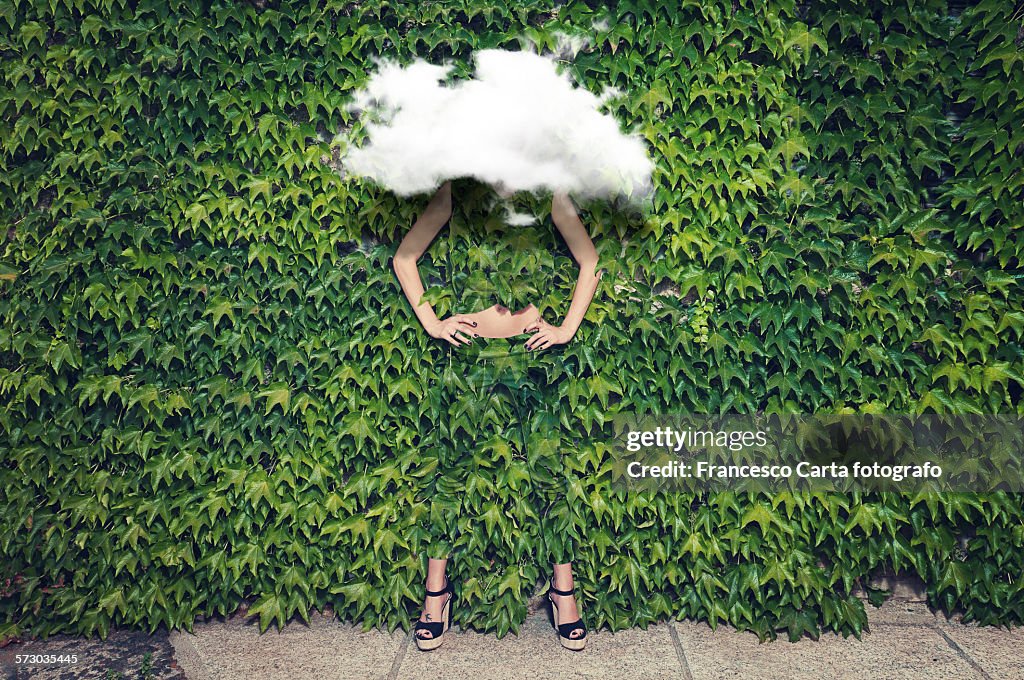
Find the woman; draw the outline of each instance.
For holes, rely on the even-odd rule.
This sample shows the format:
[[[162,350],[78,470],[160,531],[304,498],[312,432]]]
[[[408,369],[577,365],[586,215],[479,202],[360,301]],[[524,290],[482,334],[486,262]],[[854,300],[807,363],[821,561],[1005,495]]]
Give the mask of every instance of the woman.
[[[402,288],[423,328],[433,337],[448,342],[451,360],[442,383],[449,390],[504,387],[517,398],[516,404],[551,410],[550,389],[535,378],[527,354],[507,350],[498,339],[495,352],[487,350],[480,338],[503,339],[529,332],[533,334],[520,347],[530,354],[567,343],[574,337],[594,296],[598,282],[596,250],[569,197],[563,193],[554,193],[551,210],[552,220],[566,242],[580,269],[567,314],[560,326],[547,322],[532,303],[514,313],[499,304],[471,313],[438,318],[429,302],[423,301],[424,288],[416,263],[452,215],[451,182],[445,182],[403,239],[392,262]],[[425,603],[414,633],[419,649],[437,649],[451,623],[452,588],[445,574],[450,551],[458,539],[460,524],[454,516],[460,503],[457,479],[454,485],[448,480],[448,491],[439,491],[432,500],[432,539],[429,553]],[[553,573],[548,594],[561,644],[570,650],[584,649],[587,631],[580,617],[574,595],[571,541],[561,540],[545,547],[553,562]],[[456,448],[457,435],[445,432],[443,423],[437,423],[442,448]],[[564,496],[563,488],[537,483],[544,499]],[[550,536],[554,513],[541,513],[541,522],[548,522],[547,531],[538,534]],[[509,193],[499,188],[504,197]]]

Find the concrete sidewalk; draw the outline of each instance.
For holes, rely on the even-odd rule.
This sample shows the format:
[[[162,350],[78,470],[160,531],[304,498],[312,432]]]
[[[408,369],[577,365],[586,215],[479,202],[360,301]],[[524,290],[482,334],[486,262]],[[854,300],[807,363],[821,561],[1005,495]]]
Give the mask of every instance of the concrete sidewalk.
[[[967,625],[931,613],[924,603],[890,600],[879,609],[869,606],[870,630],[861,641],[827,634],[817,641],[759,643],[755,635],[721,627],[713,632],[705,623],[671,623],[614,633],[592,633],[586,650],[577,654],[560,648],[546,613],[537,602],[519,634],[498,640],[494,636],[454,630],[439,651],[420,653],[408,633],[365,632],[325,617],[311,618],[311,624],[292,623],[279,633],[273,627],[259,637],[257,626],[238,617],[225,622],[210,622],[196,627],[196,634],[171,633],[176,659],[191,680],[276,679],[408,679],[605,678],[710,680],[720,678],[921,678],[950,680],[956,678],[1024,679],[1024,628],[1011,631]]]
[[[761,678],[939,679],[980,678],[995,680],[1024,680],[1024,629],[1008,630],[968,625],[931,613],[924,603],[892,599],[878,609],[867,605],[871,630],[860,641],[829,634],[816,641],[758,643],[756,636],[723,627],[714,632],[703,623],[670,623],[613,633],[592,631],[587,649],[577,654],[560,648],[546,613],[538,598],[519,635],[502,638],[454,629],[440,650],[421,654],[408,633],[366,632],[328,616],[312,615],[310,625],[295,620],[279,633],[273,626],[260,636],[255,619],[247,621],[245,616],[196,623],[194,634],[176,632],[151,635],[117,630],[105,642],[62,636],[45,641],[10,645],[0,651],[0,677],[68,680],[86,678],[229,680],[437,679],[584,678],[674,679]],[[14,655],[27,653],[78,653],[83,662],[73,667],[30,669],[13,665]],[[152,674],[140,674],[140,654],[149,653],[155,661]]]

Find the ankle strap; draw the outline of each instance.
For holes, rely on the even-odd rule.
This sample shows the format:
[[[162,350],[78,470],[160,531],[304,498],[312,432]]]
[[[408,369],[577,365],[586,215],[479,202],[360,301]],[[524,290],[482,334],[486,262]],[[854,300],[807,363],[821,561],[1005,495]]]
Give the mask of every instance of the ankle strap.
[[[564,596],[570,596],[574,595],[574,589],[566,591],[560,590],[554,587],[553,583],[549,583],[549,591],[557,595]]]
[[[426,596],[431,597],[435,597],[443,595],[448,593],[450,589],[450,584],[446,576],[445,582],[445,586],[441,590],[437,591],[432,591],[428,589],[425,592]]]

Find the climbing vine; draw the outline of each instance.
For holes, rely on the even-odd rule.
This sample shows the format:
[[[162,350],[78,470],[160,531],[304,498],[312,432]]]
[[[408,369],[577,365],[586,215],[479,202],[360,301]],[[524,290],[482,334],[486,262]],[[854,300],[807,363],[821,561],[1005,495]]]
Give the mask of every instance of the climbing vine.
[[[367,626],[408,627],[421,606],[425,539],[423,490],[436,470],[418,448],[439,403],[429,376],[445,349],[422,332],[392,273],[389,256],[427,199],[404,200],[339,173],[335,133],[361,125],[345,107],[378,58],[451,60],[465,76],[477,48],[557,49],[560,34],[590,37],[564,65],[583,88],[620,87],[611,112],[646,139],[657,166],[654,200],[639,220],[600,204],[581,206],[606,273],[580,333],[545,369],[574,377],[559,383],[562,416],[578,436],[563,442],[562,458],[578,479],[563,527],[585,546],[574,568],[588,622],[616,629],[684,616],[751,630],[763,637],[861,633],[867,617],[856,591],[881,567],[919,576],[933,605],[990,625],[1024,620],[1024,508],[1016,495],[839,494],[682,496],[613,491],[604,426],[615,413],[767,411],[1022,412],[1024,304],[1020,280],[1024,207],[1024,23],[1012,3],[988,0],[961,11],[941,0],[837,1],[418,2],[102,0],[15,0],[0,5],[0,634],[107,633],[112,625],[188,627],[200,615],[233,613],[244,600],[263,627],[325,607]],[[455,619],[500,635],[519,626],[548,566],[510,553],[504,508],[516,495],[510,468],[466,492],[493,521],[451,575],[461,586]],[[557,271],[555,289],[506,291],[557,316],[565,313],[575,265],[556,233],[540,225],[512,234],[488,227],[479,187],[465,181],[444,249],[525,280],[538,265]],[[443,314],[460,301],[437,281],[428,293]],[[536,244],[533,260],[509,238]]]

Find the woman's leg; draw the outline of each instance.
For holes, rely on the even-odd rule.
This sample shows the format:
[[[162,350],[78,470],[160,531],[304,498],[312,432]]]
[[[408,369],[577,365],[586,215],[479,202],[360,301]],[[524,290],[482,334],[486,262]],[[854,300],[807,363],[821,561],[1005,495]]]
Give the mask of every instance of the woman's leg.
[[[580,618],[574,595],[565,596],[552,593],[551,596],[557,605],[558,620],[555,625],[575,622]],[[553,564],[552,584],[555,589],[565,592],[574,592],[574,585],[571,561],[560,564]],[[578,629],[571,632],[570,637],[574,639],[584,635],[585,631]]]
[[[549,595],[555,606],[556,626],[577,622],[581,618],[575,596],[575,586],[572,568],[572,562],[576,556],[574,513],[567,496],[570,492],[569,467],[560,456],[561,465],[552,470],[553,483],[546,488],[547,510],[541,517],[541,534],[544,538],[543,551],[552,564],[551,588]],[[569,638],[574,639],[585,637],[586,631],[577,627],[569,632]],[[559,455],[564,450],[558,447]],[[555,590],[566,594],[557,594]]]
[[[574,491],[575,474],[570,451],[574,448],[562,431],[558,409],[559,380],[549,376],[536,375],[528,384],[529,389],[525,393],[535,410],[531,417],[531,435],[528,439],[528,448],[532,450],[530,457],[533,466],[534,492],[540,508],[540,550],[543,561],[553,563],[549,596],[555,607],[556,626],[574,623],[581,619],[575,596],[572,562],[576,557],[579,527],[572,504],[578,491]],[[568,632],[569,639],[580,639],[586,636],[586,628],[575,628]]]
[[[426,582],[426,591],[440,591],[445,588],[446,582],[445,572],[448,558],[441,559],[429,558]],[[419,620],[425,622],[436,622],[441,620],[442,609],[449,595],[445,594],[440,596],[426,596],[424,606]],[[433,636],[426,630],[419,630],[417,636],[428,639]]]
[[[426,502],[429,508],[424,519],[427,529],[426,544],[421,548],[427,557],[427,572],[424,591],[440,593],[447,585],[446,568],[458,534],[458,518],[461,511],[461,489],[465,484],[464,476],[460,474],[456,453],[459,448],[447,426],[447,419],[443,414],[447,412],[456,393],[452,389],[452,376],[451,353],[449,347],[445,352],[439,365],[434,389],[438,390],[442,406],[442,417],[433,428],[430,435],[431,445],[426,452],[428,456],[436,457],[437,473],[427,492]],[[419,622],[434,623],[441,621],[444,608],[451,594],[447,593],[438,595],[425,595]],[[418,628],[415,633],[421,640],[434,637],[429,630]]]
[[[444,620],[445,606],[453,595],[449,592],[445,592],[447,583],[446,568],[458,535],[458,518],[461,511],[461,502],[455,490],[460,484],[459,478],[441,474],[434,482],[429,502],[430,508],[427,518],[429,528],[428,541],[425,547],[427,559],[427,573],[425,583],[425,591],[439,594],[433,595],[426,594],[419,621],[426,623],[436,623]],[[419,627],[414,634],[421,639],[429,639],[435,636],[428,630]],[[442,456],[442,462],[447,457]]]

